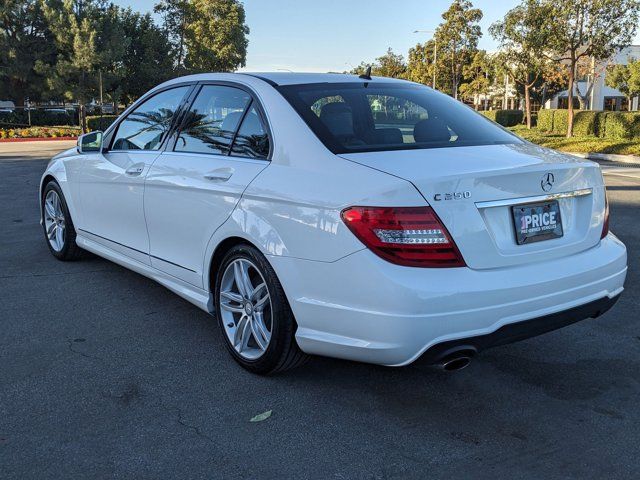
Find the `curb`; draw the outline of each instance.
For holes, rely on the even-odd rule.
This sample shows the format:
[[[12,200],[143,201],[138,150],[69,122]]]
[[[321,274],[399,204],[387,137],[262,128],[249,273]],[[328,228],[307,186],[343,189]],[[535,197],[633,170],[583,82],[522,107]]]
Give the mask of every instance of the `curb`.
[[[42,137],[26,138],[22,137],[18,138],[8,138],[0,139],[0,143],[30,142],[53,141],[66,141],[77,140],[77,137],[66,136],[68,137]]]
[[[597,160],[614,162],[619,163],[625,163],[640,164],[640,156],[630,155],[613,154],[597,153],[581,153],[565,152],[571,155],[591,160]]]

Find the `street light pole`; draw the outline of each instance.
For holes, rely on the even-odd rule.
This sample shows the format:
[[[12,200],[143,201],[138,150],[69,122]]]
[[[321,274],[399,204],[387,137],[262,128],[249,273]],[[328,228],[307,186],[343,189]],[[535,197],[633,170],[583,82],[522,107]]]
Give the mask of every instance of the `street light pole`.
[[[437,62],[437,39],[435,36],[436,31],[432,30],[416,30],[412,33],[428,33],[433,34],[434,45],[433,60],[433,67],[432,88],[436,89]]]

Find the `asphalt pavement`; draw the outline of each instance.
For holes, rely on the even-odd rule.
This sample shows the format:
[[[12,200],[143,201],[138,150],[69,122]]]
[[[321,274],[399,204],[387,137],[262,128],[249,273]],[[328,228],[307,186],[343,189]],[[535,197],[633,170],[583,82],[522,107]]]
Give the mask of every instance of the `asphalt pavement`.
[[[15,152],[0,155],[0,432],[0,479],[123,478],[256,479],[279,478],[313,479],[536,478],[637,478],[640,467],[640,282],[638,260],[640,248],[640,172],[627,168],[607,167],[612,230],[628,245],[630,269],[623,297],[609,313],[533,339],[487,351],[466,369],[449,375],[418,363],[395,369],[315,357],[302,368],[280,376],[259,377],[242,370],[229,356],[213,318],[150,280],[97,257],[71,263],[59,262],[49,254],[38,220],[37,184],[47,162],[40,155]],[[273,413],[264,421],[251,423],[249,419],[268,410]]]

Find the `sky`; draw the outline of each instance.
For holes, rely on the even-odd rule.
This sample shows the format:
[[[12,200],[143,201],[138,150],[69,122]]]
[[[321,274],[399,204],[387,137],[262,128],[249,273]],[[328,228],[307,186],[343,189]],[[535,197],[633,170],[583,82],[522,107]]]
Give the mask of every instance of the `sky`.
[[[430,38],[431,33],[412,33],[416,30],[433,30],[441,21],[441,14],[451,5],[449,0],[244,0],[247,23],[250,29],[246,71],[265,71],[288,70],[304,72],[320,72],[349,70],[363,61],[369,63],[385,53],[389,47],[406,57],[409,48]],[[484,14],[481,24],[483,34],[478,47],[493,51],[497,46],[488,33],[489,26],[520,2],[516,0],[475,0],[474,6],[481,9]],[[112,0],[117,4],[143,12],[152,11],[155,0]],[[633,44],[640,43],[638,35]]]

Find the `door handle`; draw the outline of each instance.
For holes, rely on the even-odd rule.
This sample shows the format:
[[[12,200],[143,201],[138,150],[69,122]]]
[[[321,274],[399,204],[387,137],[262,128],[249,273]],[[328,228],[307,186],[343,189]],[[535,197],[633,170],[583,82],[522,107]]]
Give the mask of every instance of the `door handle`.
[[[133,165],[124,171],[126,172],[124,173],[130,176],[138,176],[143,172],[144,168],[144,164],[142,164],[138,163]]]
[[[213,181],[219,181],[224,182],[230,179],[234,171],[232,168],[221,168],[212,171],[204,175],[205,179]]]

